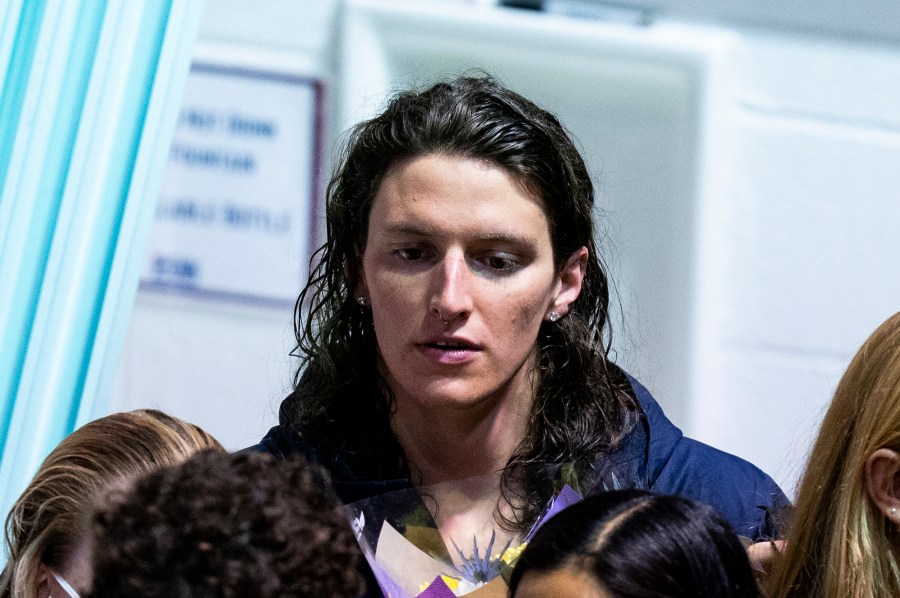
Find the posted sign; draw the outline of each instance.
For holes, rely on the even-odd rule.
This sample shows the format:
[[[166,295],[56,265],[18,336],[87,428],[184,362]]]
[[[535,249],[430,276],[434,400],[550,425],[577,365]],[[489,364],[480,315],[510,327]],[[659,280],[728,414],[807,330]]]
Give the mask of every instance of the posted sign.
[[[195,64],[191,71],[159,201],[142,280],[142,288],[196,292],[208,296],[254,301],[293,302],[305,280],[312,230],[311,217],[317,170],[321,87],[314,79],[211,65]]]

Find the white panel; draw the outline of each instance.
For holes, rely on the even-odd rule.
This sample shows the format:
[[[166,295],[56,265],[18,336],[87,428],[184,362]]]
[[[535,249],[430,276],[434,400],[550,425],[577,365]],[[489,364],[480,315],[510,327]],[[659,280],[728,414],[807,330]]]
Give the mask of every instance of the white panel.
[[[896,190],[900,187],[900,112],[892,99],[900,90],[899,54],[884,47],[758,35],[744,39],[737,54],[739,98],[732,110],[734,153],[726,172],[730,180],[722,195],[720,292],[721,302],[717,333],[712,338],[721,358],[712,363],[709,383],[697,396],[696,436],[753,460],[791,491],[836,383],[855,351],[883,320],[900,309],[900,237],[897,233],[900,211]]]
[[[724,340],[757,347],[768,346],[811,354],[843,355],[856,349],[875,327],[900,308],[900,238],[897,228],[900,212],[897,191],[900,187],[900,134],[752,115],[742,118],[738,162],[743,165],[734,184],[734,222],[728,303],[730,322],[722,332]]]
[[[265,0],[256,2],[248,0],[216,0],[206,3],[201,25],[200,35],[202,40],[224,42],[230,45],[246,45],[255,50],[262,48],[278,48],[317,59],[323,55],[326,48],[332,41],[335,15],[338,9],[338,0]],[[320,60],[315,60],[316,64],[321,64]]]
[[[874,128],[900,129],[900,63],[897,47],[863,42],[851,42],[829,39],[814,40],[771,35],[747,36],[735,64],[741,73],[740,89],[741,103],[750,109],[762,112],[777,112],[787,116],[814,118],[825,123],[834,122]]]
[[[708,401],[704,415],[708,425],[701,425],[699,430],[701,438],[717,447],[747,459],[771,475],[789,496],[793,496],[797,482],[805,466],[811,445],[837,384],[852,354],[840,359],[800,356],[788,352],[756,351],[735,348],[723,350],[721,376],[728,384],[724,394],[716,401]]]
[[[844,0],[757,0],[741,2],[733,2],[718,0],[636,0],[636,4],[663,18],[733,25],[745,28],[753,27],[792,31],[809,35],[825,35],[845,38],[900,40],[900,5],[894,0],[858,0],[851,2]],[[593,5],[609,4],[618,5],[618,2],[606,0],[555,0],[559,2],[575,4],[583,2]]]
[[[291,387],[291,374],[295,367],[288,355],[293,345],[290,308],[265,310],[243,305],[205,302],[197,299],[141,293],[136,303],[112,399],[111,412],[142,408],[155,408],[197,424],[213,435],[228,448],[234,450],[256,444],[277,420],[278,405]]]

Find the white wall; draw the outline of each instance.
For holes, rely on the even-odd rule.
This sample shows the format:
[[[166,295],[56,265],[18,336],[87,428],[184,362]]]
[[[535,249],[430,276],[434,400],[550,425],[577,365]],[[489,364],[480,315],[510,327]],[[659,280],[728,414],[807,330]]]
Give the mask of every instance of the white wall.
[[[895,229],[900,219],[900,106],[900,47],[848,41],[840,36],[775,33],[740,25],[723,28],[658,23],[648,28],[553,19],[553,26],[562,28],[555,51],[541,15],[504,13],[496,28],[470,24],[479,41],[478,56],[540,102],[569,113],[610,207],[611,261],[622,291],[630,337],[620,340],[623,360],[636,370],[689,434],[758,463],[791,492],[820,415],[851,355],[878,323],[900,308],[900,238]],[[209,304],[186,298],[142,295],[138,301],[113,407],[157,405],[202,424],[235,448],[251,443],[274,421],[274,410],[290,380],[289,311]],[[261,47],[335,83],[329,87],[335,130],[374,107],[394,77],[427,76],[429,57],[414,42],[432,43],[447,26],[453,3],[436,2],[434,28],[378,26],[356,42],[371,49],[355,56],[345,43],[342,69],[334,71],[335,3],[256,2],[211,2],[202,42],[233,51],[236,58]],[[434,54],[434,69],[447,72],[473,60],[463,20],[498,19],[489,8],[466,7],[450,43]],[[689,45],[670,44],[668,58],[660,40],[678,31],[696,34]],[[410,3],[348,2],[357,9]],[[364,76],[376,81],[368,88],[353,88]],[[361,18],[365,11],[343,8],[341,14]],[[577,56],[564,53],[585,39]],[[532,33],[529,38],[508,29],[517,26]],[[528,71],[532,57],[538,76]],[[641,39],[652,51],[640,50]]]
[[[722,201],[727,208],[723,221],[723,264],[718,283],[722,313],[717,325],[712,384],[695,398],[697,409],[689,427],[693,434],[762,465],[788,487],[802,468],[810,438],[850,357],[879,323],[900,309],[900,238],[897,228],[900,223],[900,106],[893,100],[900,95],[900,51],[893,47],[747,33],[732,59],[739,89],[730,115],[735,137],[730,164],[711,163],[709,168],[726,168],[732,183]]]

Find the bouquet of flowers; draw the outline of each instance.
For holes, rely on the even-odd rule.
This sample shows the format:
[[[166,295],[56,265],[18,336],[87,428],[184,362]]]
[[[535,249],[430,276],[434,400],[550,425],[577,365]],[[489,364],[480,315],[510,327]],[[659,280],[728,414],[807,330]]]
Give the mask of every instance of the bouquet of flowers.
[[[442,509],[449,504],[464,510],[470,505],[446,498],[466,497],[477,511],[471,488],[484,480],[471,480],[397,491],[352,503],[345,508],[364,555],[384,595],[389,598],[453,598],[464,595],[473,598],[505,598],[507,594],[507,581],[519,555],[538,528],[562,509],[581,500],[582,495],[567,484],[551,496],[544,509],[524,535],[496,526],[491,509],[482,512],[491,513],[475,527],[449,530]],[[613,472],[607,472],[603,480],[592,480],[588,490],[599,490],[623,487],[620,480]],[[553,466],[553,476],[544,479],[559,479],[560,466]]]

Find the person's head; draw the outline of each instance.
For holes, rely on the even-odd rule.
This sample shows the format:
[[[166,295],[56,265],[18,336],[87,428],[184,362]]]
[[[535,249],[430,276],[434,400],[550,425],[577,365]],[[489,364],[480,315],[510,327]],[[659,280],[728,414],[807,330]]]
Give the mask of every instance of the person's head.
[[[140,596],[146,598],[188,598],[253,596],[259,598],[297,597],[346,598],[360,595],[364,589],[359,564],[361,555],[349,524],[322,476],[303,459],[276,463],[268,455],[203,453],[178,466],[159,470],[142,477],[130,487],[107,496],[106,505],[99,507],[94,520],[94,582],[90,597]]]
[[[900,596],[900,565],[898,561],[900,514],[900,316],[899,312],[880,325],[858,351],[839,383],[832,401],[825,415],[800,484],[784,553],[777,560],[768,582],[773,596]]]
[[[330,185],[327,209],[330,258],[336,260],[332,290],[341,292],[346,318],[361,327],[369,325],[356,302],[364,276],[361,257],[366,251],[372,211],[384,179],[398,167],[425,156],[470,159],[500,170],[540,208],[551,244],[554,268],[561,270],[569,259],[583,248],[587,249],[585,281],[572,309],[587,326],[603,324],[608,293],[605,275],[595,246],[593,216],[594,199],[592,182],[584,161],[567,132],[555,116],[488,77],[460,77],[451,81],[438,83],[420,92],[410,91],[395,96],[380,115],[355,127],[349,137],[341,165]],[[569,310],[568,306],[559,311],[561,317]]]
[[[327,190],[327,240],[297,305],[298,348],[303,362],[298,372],[299,427],[308,439],[331,433],[320,422],[340,426],[371,447],[354,453],[393,464],[398,460],[378,456],[389,443],[372,437],[383,429],[403,395],[415,395],[418,407],[479,402],[525,386],[531,414],[519,457],[532,461],[573,461],[612,445],[625,427],[627,400],[619,390],[619,372],[607,362],[605,333],[609,292],[594,238],[592,182],[581,155],[556,117],[488,77],[461,77],[395,96],[381,114],[354,127],[341,159]]]
[[[93,500],[106,489],[163,466],[179,463],[198,451],[223,448],[218,442],[198,427],[155,410],[138,410],[110,415],[91,422],[76,430],[51,451],[6,518],[6,541],[9,559],[0,579],[0,596],[7,598],[66,597],[64,586],[67,582],[77,590],[87,588],[90,578],[90,536],[87,531]]]
[[[510,598],[532,598],[549,595],[559,598],[669,598],[688,596],[719,597],[723,598],[758,597],[759,592],[746,551],[726,520],[707,505],[681,497],[657,495],[641,490],[623,490],[592,495],[560,512],[539,529],[520,556],[510,579]]]

